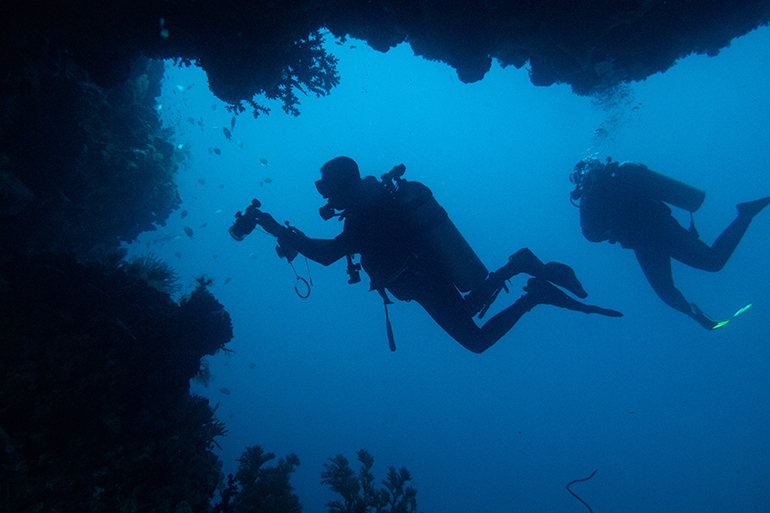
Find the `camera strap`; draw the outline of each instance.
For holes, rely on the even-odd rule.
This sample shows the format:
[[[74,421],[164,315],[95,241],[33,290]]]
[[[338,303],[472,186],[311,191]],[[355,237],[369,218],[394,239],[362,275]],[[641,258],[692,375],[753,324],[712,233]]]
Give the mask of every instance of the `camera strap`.
[[[288,265],[290,265],[296,277],[296,281],[294,287],[295,293],[301,298],[306,300],[309,296],[311,291],[312,281],[312,277],[310,274],[309,264],[307,258],[305,258],[308,274],[309,282],[298,274],[292,262],[290,260]],[[301,283],[305,284],[303,288],[306,288],[306,292],[304,295],[300,290],[299,284]]]

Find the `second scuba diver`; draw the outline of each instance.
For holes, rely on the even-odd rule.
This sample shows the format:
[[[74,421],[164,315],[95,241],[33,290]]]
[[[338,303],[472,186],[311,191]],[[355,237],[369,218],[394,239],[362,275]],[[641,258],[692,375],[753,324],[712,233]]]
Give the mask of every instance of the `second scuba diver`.
[[[619,242],[623,248],[632,249],[648,281],[656,293],[666,304],[690,317],[709,330],[719,328],[730,320],[718,322],[702,312],[695,303],[689,303],[673,283],[671,264],[672,258],[697,269],[713,272],[721,270],[730,258],[754,217],[770,203],[770,197],[736,205],[739,214],[710,247],[701,241],[692,221],[689,229],[683,228],[671,214],[671,210],[665,203],[685,209],[691,213],[698,209],[706,197],[703,191],[655,172],[639,163],[617,163],[608,158],[606,164],[592,158],[578,162],[570,179],[577,186],[570,196],[573,203],[579,199],[580,219],[583,235],[591,242]],[[745,306],[736,315],[746,310]]]
[[[347,157],[338,157],[323,165],[320,179],[316,183],[317,190],[329,202],[319,210],[324,219],[338,216],[345,221],[342,233],[333,239],[312,239],[293,228],[282,226],[269,215],[253,208],[250,219],[240,216],[229,232],[239,241],[257,224],[278,238],[279,246],[294,249],[311,260],[327,265],[348,256],[349,273],[354,283],[355,267],[349,256],[361,254],[361,265],[371,279],[371,289],[379,291],[385,303],[386,319],[391,350],[395,350],[390,323],[387,317],[388,291],[398,299],[418,302],[445,331],[467,349],[475,353],[482,353],[509,331],[523,314],[542,303],[582,312],[621,317],[620,312],[582,303],[568,296],[554,285],[562,287],[583,299],[587,295],[570,267],[556,262],[542,263],[530,250],[523,248],[509,258],[509,262],[497,271],[490,274],[435,199],[428,188],[420,183],[401,179],[405,166],[397,166],[379,180],[371,176],[362,179],[356,162]],[[523,296],[479,327],[474,320],[475,315],[482,317],[501,290],[506,289],[506,281],[519,273],[531,274]]]

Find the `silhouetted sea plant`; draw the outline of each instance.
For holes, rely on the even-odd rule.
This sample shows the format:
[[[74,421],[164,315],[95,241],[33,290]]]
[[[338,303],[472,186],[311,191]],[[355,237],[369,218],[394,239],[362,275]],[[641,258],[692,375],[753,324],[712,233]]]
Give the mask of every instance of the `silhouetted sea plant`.
[[[359,450],[357,455],[361,465],[358,475],[350,468],[348,461],[343,455],[337,455],[324,465],[325,469],[322,473],[322,484],[328,485],[333,491],[342,496],[343,501],[332,501],[326,504],[329,513],[413,513],[417,511],[416,500],[416,489],[406,486],[407,482],[411,480],[411,476],[407,469],[403,467],[398,470],[393,467],[389,467],[387,478],[382,482],[386,487],[378,489],[373,486],[374,477],[371,471],[374,460],[370,453],[365,450]]]
[[[264,464],[276,457],[273,453],[265,453],[261,447],[257,446],[247,447],[238,460],[239,468],[235,476],[229,475],[227,486],[220,489],[221,502],[212,508],[214,513],[300,513],[302,509],[297,496],[293,493],[294,489],[289,483],[290,475],[295,471],[295,467],[300,464],[299,459],[295,454],[290,454],[284,458],[279,459],[277,466],[265,468]]]

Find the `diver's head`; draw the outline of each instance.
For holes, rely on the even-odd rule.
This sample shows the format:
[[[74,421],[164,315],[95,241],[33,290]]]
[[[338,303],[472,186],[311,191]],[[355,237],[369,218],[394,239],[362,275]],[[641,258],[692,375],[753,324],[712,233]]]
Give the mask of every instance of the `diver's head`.
[[[573,172],[570,176],[570,181],[577,186],[570,196],[573,202],[581,197],[590,184],[597,179],[599,172],[606,166],[597,159],[593,158],[585,158],[577,163],[574,167]]]
[[[598,170],[604,166],[598,159],[594,158],[585,158],[577,163],[574,167],[575,173],[582,175]]]
[[[360,173],[356,162],[350,158],[342,156],[331,160],[324,164],[321,169],[321,179],[315,182],[316,187],[318,191],[328,202],[329,206],[338,210],[342,210],[348,207],[352,203],[355,198],[361,182]]]

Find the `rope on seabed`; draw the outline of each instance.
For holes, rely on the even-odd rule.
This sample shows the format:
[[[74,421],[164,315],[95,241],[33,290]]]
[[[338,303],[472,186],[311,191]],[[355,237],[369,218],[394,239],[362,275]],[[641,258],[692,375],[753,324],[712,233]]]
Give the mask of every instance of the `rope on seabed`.
[[[575,483],[580,482],[586,481],[590,479],[595,475],[598,470],[597,468],[591,475],[586,478],[574,480],[567,484],[566,487],[569,493],[572,495],[583,504],[587,507],[590,513],[594,513],[591,508],[585,501],[583,501],[580,497],[570,490],[570,486]]]

